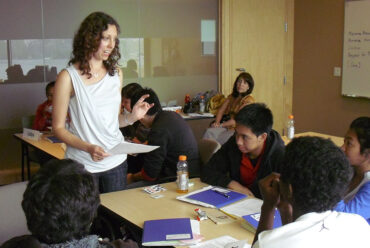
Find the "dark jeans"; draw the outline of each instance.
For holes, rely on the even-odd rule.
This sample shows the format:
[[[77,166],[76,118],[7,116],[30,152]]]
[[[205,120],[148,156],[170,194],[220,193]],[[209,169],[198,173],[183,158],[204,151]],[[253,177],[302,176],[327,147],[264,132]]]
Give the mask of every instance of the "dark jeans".
[[[111,169],[105,172],[93,173],[95,181],[99,188],[99,192],[102,193],[106,193],[123,190],[126,188],[127,164],[127,163],[126,159],[123,163],[118,166]]]

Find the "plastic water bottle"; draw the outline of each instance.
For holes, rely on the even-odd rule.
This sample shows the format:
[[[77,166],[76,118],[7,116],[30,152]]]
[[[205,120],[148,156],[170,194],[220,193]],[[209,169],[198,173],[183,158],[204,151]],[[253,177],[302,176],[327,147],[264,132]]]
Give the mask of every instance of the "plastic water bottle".
[[[293,115],[289,115],[287,125],[287,138],[289,139],[293,139],[294,137],[295,130],[294,125],[294,117]]]
[[[202,96],[200,96],[199,108],[199,112],[202,113],[206,112],[205,111],[205,102],[203,94]]]
[[[188,165],[186,159],[188,158],[184,155],[180,155],[179,158],[179,160],[177,164],[177,192],[180,193],[187,193],[188,191],[189,174],[188,173]]]

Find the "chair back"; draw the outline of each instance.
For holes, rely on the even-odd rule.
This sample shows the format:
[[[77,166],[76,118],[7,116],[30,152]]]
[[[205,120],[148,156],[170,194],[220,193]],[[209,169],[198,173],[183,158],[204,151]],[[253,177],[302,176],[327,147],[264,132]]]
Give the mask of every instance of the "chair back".
[[[7,185],[0,186],[0,223],[0,245],[6,241],[14,237],[27,234],[30,234],[27,227],[26,218],[22,208],[21,203],[23,198],[23,194],[27,186],[27,182],[23,182],[19,183],[15,183]]]
[[[23,116],[22,119],[22,128],[32,128],[35,117],[35,115],[30,115],[28,116]]]
[[[201,163],[202,165],[206,164],[213,155],[221,146],[217,141],[210,139],[200,139],[198,143],[198,147],[200,155]]]

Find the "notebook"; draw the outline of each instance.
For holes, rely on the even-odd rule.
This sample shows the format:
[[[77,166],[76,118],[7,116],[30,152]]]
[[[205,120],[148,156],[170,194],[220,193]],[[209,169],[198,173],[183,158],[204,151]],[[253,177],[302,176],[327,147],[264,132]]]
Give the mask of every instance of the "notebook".
[[[46,139],[52,143],[63,143],[63,141],[62,141],[55,136],[47,136]]]
[[[191,240],[193,237],[192,229],[191,225],[190,218],[174,218],[172,219],[168,219],[148,220],[144,222],[143,234],[142,243],[143,246],[150,246],[165,245],[167,241]]]
[[[225,189],[217,187],[212,187],[208,189],[188,196],[186,197],[189,198],[189,199],[205,203],[213,206],[217,208],[220,208],[231,203],[233,203],[247,197],[245,194],[240,193]]]
[[[261,213],[259,211],[258,213],[250,214],[251,215],[246,215],[242,217],[242,218],[246,221],[242,222],[242,226],[248,230],[255,233],[259,222]],[[274,219],[273,228],[276,228],[282,226],[282,223],[280,214],[278,210],[276,208],[275,210],[275,214]]]

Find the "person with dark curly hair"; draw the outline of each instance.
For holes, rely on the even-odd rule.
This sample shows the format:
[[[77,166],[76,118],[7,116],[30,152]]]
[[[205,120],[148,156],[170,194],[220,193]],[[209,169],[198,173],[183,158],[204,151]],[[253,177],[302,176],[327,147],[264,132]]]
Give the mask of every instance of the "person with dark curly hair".
[[[253,77],[248,72],[243,72],[238,75],[233,85],[233,91],[226,99],[219,109],[216,115],[215,120],[207,130],[203,136],[203,138],[208,139],[213,139],[217,141],[222,145],[233,135],[235,126],[236,125],[235,118],[236,114],[245,106],[255,102],[255,100],[251,94],[253,90],[254,86],[254,82]]]
[[[346,133],[343,146],[341,147],[349,160],[354,170],[354,175],[348,188],[347,193],[343,200],[339,202],[335,209],[336,211],[352,213],[358,214],[364,217],[370,225],[370,117],[359,117],[352,122],[349,129]]]
[[[118,60],[120,59],[118,35],[120,31],[118,23],[110,16],[101,12],[94,12],[84,19],[74,37],[72,57],[69,63],[69,67],[61,71],[56,82],[53,103],[53,130],[58,138],[67,144],[65,157],[73,159],[83,164],[88,171],[93,173],[99,185],[100,193],[110,192],[124,189],[126,184],[127,154],[110,155],[107,151],[122,142],[124,138],[118,127],[130,125],[144,116],[146,112],[151,106],[144,102],[145,96],[139,100],[137,105],[135,105],[131,114],[123,116],[120,113],[121,103],[122,73],[118,66]],[[65,126],[68,108],[71,120],[68,130]]]
[[[23,196],[22,207],[26,217],[27,225],[33,237],[24,236],[13,239],[4,244],[4,247],[20,247],[21,244],[31,244],[34,248],[38,242],[43,248],[54,247],[62,248],[85,247],[93,248],[114,247],[138,247],[136,243],[131,240],[124,241],[119,239],[113,243],[100,242],[98,236],[89,234],[90,227],[94,219],[97,215],[97,210],[100,203],[99,192],[92,174],[85,170],[83,165],[70,159],[63,160],[52,160],[40,169],[31,179],[28,184]]]
[[[344,153],[330,140],[317,137],[300,137],[294,139],[287,145],[281,175],[274,173],[261,180],[259,184],[263,198],[259,223],[255,236],[253,248],[260,248],[281,247],[288,248],[292,247],[307,248],[333,247],[340,248],[351,247],[364,248],[369,246],[370,228],[365,219],[357,214],[342,213],[331,210],[344,195],[352,175],[351,167]],[[274,219],[275,208],[279,208],[283,226],[272,230]]]
[[[280,172],[281,163],[283,158],[285,146],[281,136],[276,131],[272,129],[273,121],[273,116],[271,111],[265,104],[259,103],[253,103],[246,106],[239,111],[235,118],[236,124],[235,133],[211,158],[202,169],[201,176],[201,180],[211,185],[215,185],[228,188],[244,194],[262,198],[258,187],[258,181],[273,172]]]

